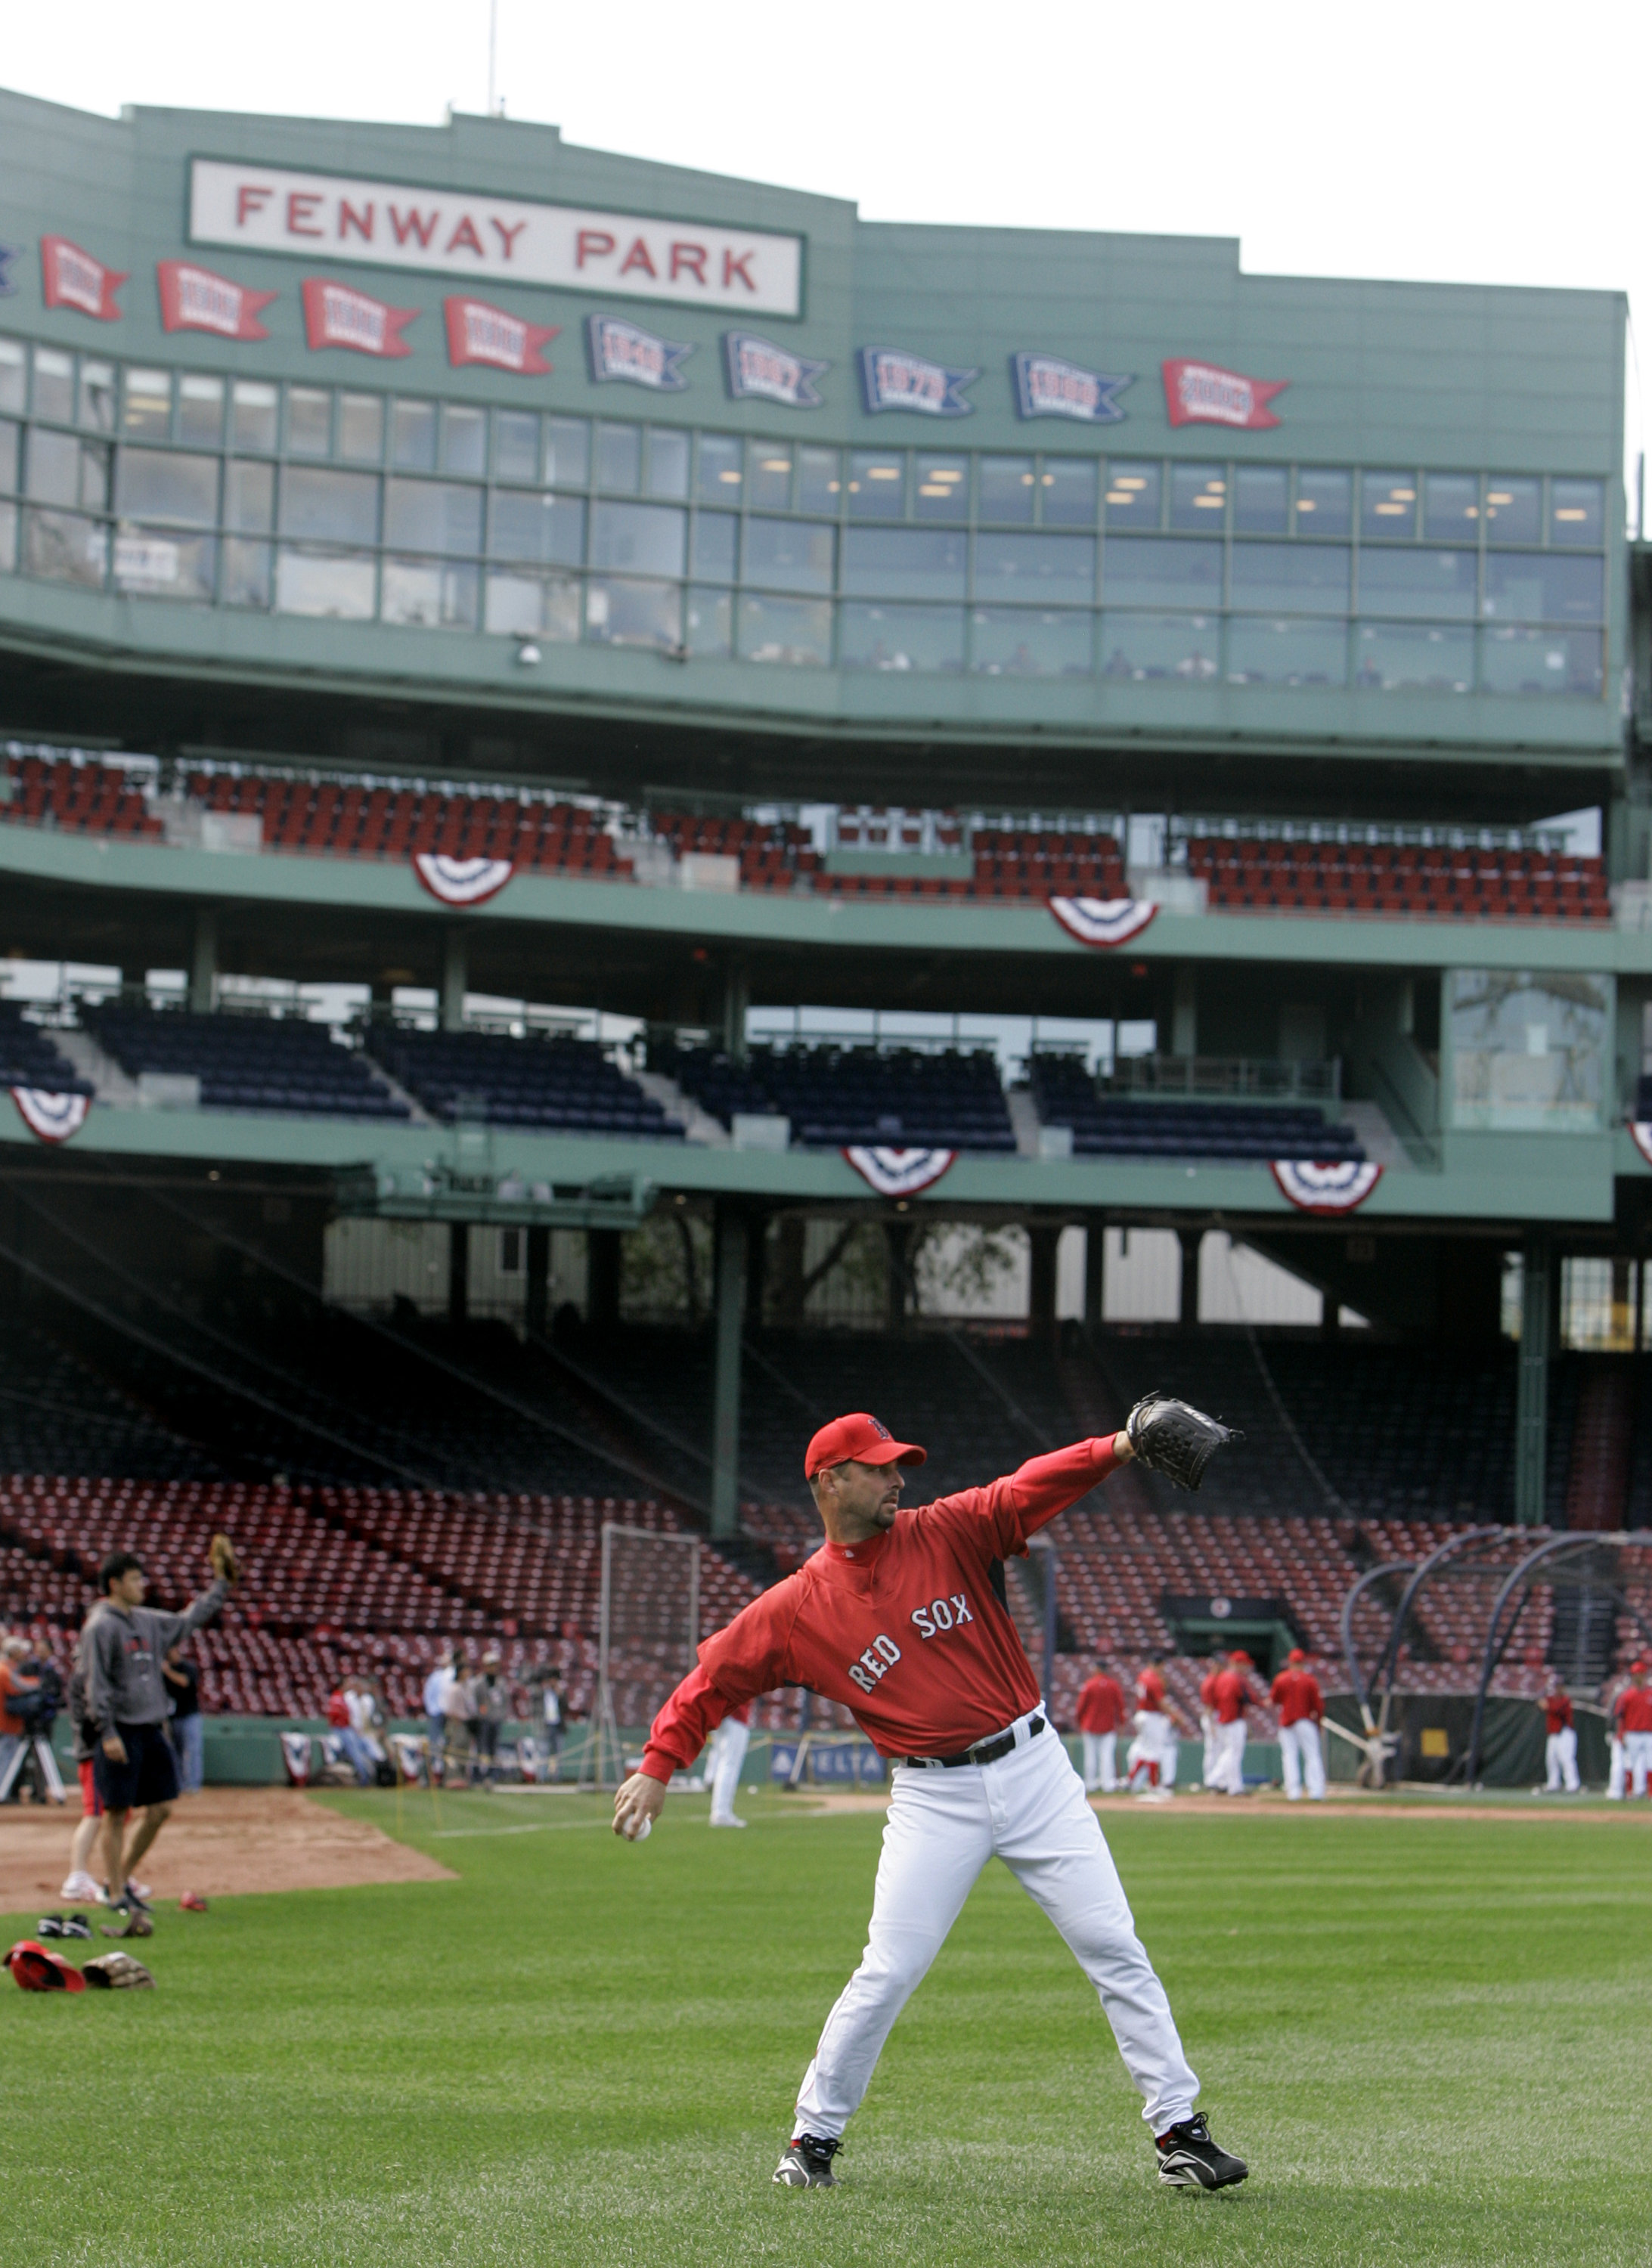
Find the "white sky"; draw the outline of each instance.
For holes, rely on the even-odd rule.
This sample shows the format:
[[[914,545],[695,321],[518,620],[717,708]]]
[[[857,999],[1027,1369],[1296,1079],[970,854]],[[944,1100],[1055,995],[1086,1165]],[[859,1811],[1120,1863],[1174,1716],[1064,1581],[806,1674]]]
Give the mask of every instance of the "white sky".
[[[912,12],[861,4],[784,9],[748,0],[626,0],[623,6],[498,0],[498,89],[512,115],[556,122],[572,142],[843,195],[870,217],[1238,235],[1246,270],[1626,288],[1652,357],[1652,231],[1647,225],[1641,90],[1652,61],[1652,9],[1624,0],[1391,0],[1381,8],[1287,0],[1191,0],[1125,11],[1111,0],[1044,11],[967,0]],[[489,0],[292,0],[236,10],[219,0],[77,0],[69,11],[9,10],[0,77],[18,91],[113,114],[125,102],[439,123],[447,106],[481,112],[487,99]],[[1628,455],[1643,446],[1637,379],[1631,365]]]

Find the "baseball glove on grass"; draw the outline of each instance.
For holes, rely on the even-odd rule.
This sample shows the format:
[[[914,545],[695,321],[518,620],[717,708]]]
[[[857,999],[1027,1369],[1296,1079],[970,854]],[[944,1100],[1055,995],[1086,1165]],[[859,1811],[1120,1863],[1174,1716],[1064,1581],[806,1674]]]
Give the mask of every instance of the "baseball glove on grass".
[[[215,1575],[232,1584],[238,1580],[240,1571],[237,1553],[229,1537],[221,1532],[212,1535],[210,1545],[210,1558]]]
[[[1136,1452],[1137,1461],[1148,1469],[1164,1474],[1176,1487],[1197,1491],[1211,1458],[1218,1448],[1243,1436],[1177,1397],[1151,1392],[1137,1402],[1126,1418],[1125,1430]]]

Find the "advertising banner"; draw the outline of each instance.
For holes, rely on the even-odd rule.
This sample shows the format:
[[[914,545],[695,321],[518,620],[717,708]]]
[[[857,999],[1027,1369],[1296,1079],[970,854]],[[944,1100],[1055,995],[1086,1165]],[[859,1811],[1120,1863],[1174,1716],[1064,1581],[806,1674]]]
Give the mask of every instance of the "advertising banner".
[[[543,357],[541,350],[559,334],[560,327],[534,324],[481,300],[454,295],[444,300],[449,361],[452,366],[483,364],[524,375],[549,375],[554,366]]]
[[[627,382],[660,392],[686,390],[688,382],[678,366],[695,350],[691,344],[667,341],[618,318],[592,315],[586,320],[591,376],[597,382]]]
[[[48,235],[41,239],[43,295],[47,307],[70,307],[102,321],[121,320],[123,312],[116,301],[115,294],[129,278],[129,273],[112,270],[64,237]]]
[[[418,309],[398,309],[356,290],[326,279],[305,278],[301,287],[308,346],[313,350],[336,348],[384,358],[409,357],[413,350],[401,335],[404,327],[418,316]]]
[[[1023,419],[1053,416],[1095,423],[1118,422],[1126,415],[1115,396],[1134,381],[1133,375],[1110,375],[1091,371],[1048,355],[1024,351],[1011,356],[1011,368],[1018,416]]]
[[[276,292],[253,291],[186,260],[168,260],[157,262],[157,277],[165,330],[197,330],[236,340],[262,341],[270,335],[257,316],[279,296]]]
[[[830,369],[830,362],[805,358],[758,335],[732,330],[723,335],[728,394],[733,399],[760,398],[789,407],[808,409],[824,406],[813,381]]]
[[[1162,364],[1169,421],[1174,428],[1194,423],[1219,424],[1240,430],[1260,431],[1278,426],[1281,422],[1267,405],[1288,387],[1290,380],[1264,381],[1195,360],[1169,359]]]
[[[963,398],[962,390],[979,375],[978,369],[951,369],[898,349],[861,348],[859,357],[866,407],[869,413],[904,409],[927,416],[949,418],[972,415],[974,405]]]

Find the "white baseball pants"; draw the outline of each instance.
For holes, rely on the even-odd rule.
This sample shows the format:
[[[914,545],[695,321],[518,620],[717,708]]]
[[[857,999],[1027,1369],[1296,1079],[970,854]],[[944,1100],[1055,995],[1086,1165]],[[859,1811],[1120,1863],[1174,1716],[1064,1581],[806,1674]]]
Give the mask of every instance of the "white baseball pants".
[[[1062,1744],[1049,1727],[1029,1738],[1024,1717],[1016,1722],[1017,1749],[992,1764],[950,1769],[896,1766],[866,1950],[859,1966],[830,2014],[797,2100],[796,2132],[837,2139],[864,2097],[882,2047],[905,2002],[927,1971],[981,1872],[993,1855],[1001,1858],[1058,1930],[1097,1992],[1129,2073],[1144,2098],[1144,2117],[1155,2136],[1191,2115],[1199,2086],[1187,2063],[1164,1991],[1141,1944],[1100,1825]]]
[[[1179,1764],[1179,1742],[1174,1723],[1166,1712],[1143,1710],[1136,1712],[1137,1738],[1131,1745],[1127,1759],[1127,1770],[1132,1778],[1139,1764],[1157,1764],[1159,1786],[1173,1790]]]
[[[1097,1734],[1084,1733],[1082,1736],[1084,1758],[1083,1777],[1086,1789],[1113,1793],[1117,1787],[1116,1756],[1117,1733]]]
[[[1581,1785],[1576,1764],[1577,1737],[1575,1727],[1563,1727],[1559,1732],[1547,1736],[1545,1745],[1546,1792],[1578,1792]]]
[[[749,1741],[749,1724],[732,1716],[724,1719],[714,1734],[717,1746],[712,1777],[711,1819],[724,1822],[733,1817],[734,1800]]]
[[[1609,1735],[1609,1778],[1606,1800],[1620,1800],[1624,1799],[1626,1773],[1626,1758],[1622,1739],[1614,1732]]]
[[[1241,1718],[1229,1724],[1218,1726],[1217,1753],[1214,1776],[1208,1784],[1221,1792],[1238,1796],[1243,1793],[1243,1761],[1247,1730],[1244,1719]]]
[[[1284,1783],[1287,1800],[1294,1801],[1301,1799],[1304,1777],[1309,1800],[1323,1800],[1325,1794],[1325,1776],[1319,1727],[1312,1719],[1303,1719],[1293,1724],[1280,1727],[1280,1744]]]
[[[1201,1775],[1202,1785],[1207,1790],[1219,1785],[1221,1750],[1221,1729],[1215,1715],[1210,1710],[1201,1710],[1199,1720],[1203,1741]]]
[[[1623,1736],[1626,1770],[1630,1784],[1628,1793],[1636,1798],[1647,1795],[1648,1769],[1652,1767],[1652,1734],[1631,1732]]]

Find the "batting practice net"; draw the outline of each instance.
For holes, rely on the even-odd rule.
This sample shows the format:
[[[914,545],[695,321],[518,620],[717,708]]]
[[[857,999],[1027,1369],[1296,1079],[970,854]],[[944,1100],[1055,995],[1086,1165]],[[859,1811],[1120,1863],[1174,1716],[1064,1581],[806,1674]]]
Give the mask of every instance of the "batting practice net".
[[[627,1775],[622,1728],[647,1725],[668,1694],[696,1663],[699,1626],[700,1547],[698,1538],[607,1522],[602,1526],[599,1675],[593,1727],[581,1786],[616,1786]]]

